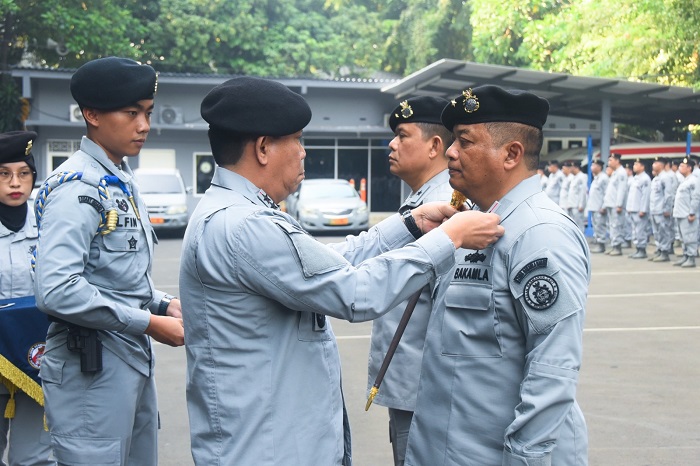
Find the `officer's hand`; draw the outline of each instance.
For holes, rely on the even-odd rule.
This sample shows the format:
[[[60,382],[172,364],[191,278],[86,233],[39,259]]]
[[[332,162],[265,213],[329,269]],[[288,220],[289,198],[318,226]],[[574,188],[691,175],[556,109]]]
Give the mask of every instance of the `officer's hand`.
[[[644,212],[639,212],[639,217],[641,218],[645,217],[646,213]]]
[[[600,209],[599,212],[601,215],[605,215],[606,213],[606,209]]]
[[[417,207],[411,211],[417,225],[424,234],[439,226],[447,219],[454,215],[456,213],[455,209],[445,202],[430,202]]]
[[[622,209],[623,211],[622,207],[617,207],[616,210],[617,213],[622,213]]]
[[[166,315],[169,316],[181,319],[182,317],[182,312],[181,303],[178,298],[173,298],[168,306],[166,310]]]
[[[168,316],[151,315],[149,324],[144,333],[159,342],[174,347],[184,345],[184,327],[182,319]]]
[[[499,225],[500,216],[492,213],[484,213],[477,211],[466,211],[456,213],[440,227],[450,237],[456,248],[477,249],[482,249],[496,242],[504,233],[504,228]]]
[[[688,217],[688,221],[692,223],[693,222],[694,222],[696,216],[694,215],[696,214],[690,214]]]
[[[669,212],[663,212],[663,216],[667,218],[671,216],[671,213]]]

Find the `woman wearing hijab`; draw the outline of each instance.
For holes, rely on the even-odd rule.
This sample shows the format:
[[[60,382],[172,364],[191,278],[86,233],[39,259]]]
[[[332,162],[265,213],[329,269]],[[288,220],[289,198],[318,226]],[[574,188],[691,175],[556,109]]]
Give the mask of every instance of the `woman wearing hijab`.
[[[36,179],[35,164],[31,149],[37,134],[29,131],[14,131],[0,134],[0,299],[5,300],[19,298],[33,295],[33,277],[31,273],[31,257],[37,241],[37,227],[34,213],[27,203]],[[0,372],[0,465],[4,465],[2,460],[9,442],[9,466],[24,465],[40,466],[55,465],[49,458],[51,450],[49,434],[44,429],[44,411],[41,405],[8,378],[11,374]],[[34,318],[35,314],[28,314],[27,318]]]

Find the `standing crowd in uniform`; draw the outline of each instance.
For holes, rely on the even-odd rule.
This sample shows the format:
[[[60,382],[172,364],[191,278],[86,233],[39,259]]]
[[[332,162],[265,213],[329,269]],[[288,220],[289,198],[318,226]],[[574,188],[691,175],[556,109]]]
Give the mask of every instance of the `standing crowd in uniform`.
[[[389,408],[389,435],[396,465],[585,466],[588,462],[588,429],[575,397],[582,359],[585,310],[591,271],[588,245],[583,234],[587,212],[593,208],[610,223],[613,252],[622,246],[626,211],[636,215],[635,228],[655,223],[643,190],[652,183],[640,176],[639,192],[628,196],[628,179],[619,159],[611,158],[616,180],[595,188],[601,199],[596,207],[586,195],[586,176],[576,163],[552,163],[546,185],[537,173],[549,103],[534,93],[486,85],[466,89],[451,100],[417,96],[398,103],[391,116],[390,170],[412,188],[398,212],[361,234],[327,246],[317,241],[278,206],[304,180],[302,133],[313,115],[306,99],[274,80],[238,76],[214,87],[200,103],[216,168],[211,184],[192,215],[183,240],[178,298],[156,290],[150,277],[157,240],[127,159],[137,156],[148,138],[158,79],[152,67],[112,56],[86,63],[72,76],[70,89],[85,118],[86,133],[77,152],[50,174],[37,196],[35,217],[27,214],[28,180],[36,176],[26,137],[0,158],[0,234],[20,243],[17,289],[9,294],[35,294],[37,307],[51,320],[41,367],[46,423],[35,405],[28,412],[27,434],[44,446],[33,451],[35,464],[149,466],[157,465],[158,413],[151,339],[173,346],[185,345],[187,361],[186,387],[192,457],[197,465],[351,466],[351,433],[342,390],[340,359],[329,316],[354,322],[374,320],[368,374],[370,384],[410,296],[419,301],[376,402]],[[672,210],[682,241],[688,241],[686,267],[697,240],[696,204],[677,202]],[[454,190],[468,201],[447,202]],[[700,195],[695,185],[677,191]],[[692,168],[687,160],[681,164],[683,174]],[[665,210],[655,221],[664,225]]]
[[[672,264],[686,269],[696,267],[700,234],[698,218],[700,214],[700,174],[697,157],[691,155],[679,160],[673,160],[660,156],[653,158],[650,177],[643,159],[638,158],[623,166],[621,155],[613,153],[609,158],[607,168],[601,159],[593,160],[590,169],[592,180],[587,194],[582,194],[584,204],[583,213],[590,218],[593,239],[591,253],[604,253],[611,256],[623,256],[622,248],[635,248],[627,257],[634,259],[646,259],[652,262],[672,262],[671,256],[678,257]],[[569,201],[578,195],[566,195],[566,178],[562,179],[559,195],[549,194],[552,199],[558,199],[562,208],[569,207],[569,213],[581,226],[574,208],[561,202],[565,198]],[[554,185],[562,178],[558,169],[550,166],[550,174],[545,183]],[[651,254],[647,249],[651,237],[654,241],[655,249]],[[568,193],[578,192],[571,183]],[[564,162],[563,166],[570,164],[578,166],[577,162]]]

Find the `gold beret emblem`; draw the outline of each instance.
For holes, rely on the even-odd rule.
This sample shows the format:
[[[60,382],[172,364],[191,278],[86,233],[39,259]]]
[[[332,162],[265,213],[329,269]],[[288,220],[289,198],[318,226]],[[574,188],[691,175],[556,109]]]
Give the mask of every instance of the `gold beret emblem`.
[[[33,146],[33,141],[31,140],[29,141],[28,142],[25,151],[25,156],[28,156],[30,153]]]
[[[463,105],[465,112],[472,113],[478,110],[480,106],[477,96],[472,93],[472,89],[470,88],[462,92],[464,99],[465,99]]]
[[[410,105],[408,103],[406,99],[406,101],[400,102],[401,112],[400,111],[401,115],[404,119],[406,119],[412,116],[414,112]]]
[[[158,72],[156,72],[155,82],[154,91],[154,96],[157,92],[158,84]]]

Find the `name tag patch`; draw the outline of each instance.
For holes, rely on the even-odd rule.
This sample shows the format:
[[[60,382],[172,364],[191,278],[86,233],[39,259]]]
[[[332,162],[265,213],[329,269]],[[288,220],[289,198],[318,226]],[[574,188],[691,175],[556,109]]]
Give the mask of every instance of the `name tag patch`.
[[[557,300],[559,295],[559,287],[555,279],[547,275],[536,275],[529,280],[524,287],[523,294],[526,304],[533,309],[538,310],[542,310],[550,308]]]
[[[94,208],[97,212],[101,213],[105,210],[101,203],[97,200],[89,196],[80,195],[82,196],[78,196],[79,203],[83,203],[88,204]]]
[[[540,258],[532,261],[527,264],[523,267],[521,269],[516,275],[514,279],[515,283],[521,283],[525,276],[534,270],[541,268],[546,268],[548,263],[548,258]]]

